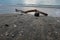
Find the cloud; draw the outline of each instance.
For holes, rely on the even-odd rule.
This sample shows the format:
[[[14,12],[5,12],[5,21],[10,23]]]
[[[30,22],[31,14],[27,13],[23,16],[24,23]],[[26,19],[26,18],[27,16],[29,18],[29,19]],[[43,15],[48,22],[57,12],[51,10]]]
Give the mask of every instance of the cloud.
[[[24,0],[24,3],[27,4],[36,4],[36,1],[38,0]]]
[[[38,0],[37,3],[40,4],[48,5],[52,5],[56,3],[56,0]]]

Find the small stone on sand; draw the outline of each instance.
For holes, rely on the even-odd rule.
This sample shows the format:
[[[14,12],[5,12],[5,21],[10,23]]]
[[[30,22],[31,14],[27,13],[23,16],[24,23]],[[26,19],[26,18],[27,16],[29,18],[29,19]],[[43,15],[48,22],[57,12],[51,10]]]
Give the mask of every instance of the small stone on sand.
[[[3,36],[3,34],[0,35]]]
[[[18,26],[14,24],[14,27],[16,27]]]
[[[6,24],[4,25],[8,27],[10,25]]]
[[[57,33],[59,32],[54,32]]]
[[[20,32],[23,33],[23,31]]]
[[[7,32],[5,33],[6,37],[9,33]]]
[[[12,34],[12,38],[14,38],[14,34]]]
[[[60,22],[58,19],[57,22]]]
[[[22,36],[21,32],[19,35]]]

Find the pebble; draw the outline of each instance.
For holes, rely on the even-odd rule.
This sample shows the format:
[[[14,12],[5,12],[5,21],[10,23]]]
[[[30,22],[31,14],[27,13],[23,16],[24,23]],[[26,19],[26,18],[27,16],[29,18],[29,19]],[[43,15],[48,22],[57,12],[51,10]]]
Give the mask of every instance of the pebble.
[[[4,25],[8,27],[10,25],[6,24]]]
[[[14,24],[14,27],[16,27],[18,26]]]
[[[9,33],[7,32],[5,34],[7,37]]]
[[[20,33],[20,36],[24,36],[24,34],[22,33]]]
[[[12,38],[14,38],[14,34],[12,34]]]
[[[24,31],[21,31],[22,34]]]
[[[14,36],[14,34],[11,35]]]
[[[57,33],[59,32],[54,32]]]
[[[57,22],[60,22],[60,20],[57,20]]]
[[[21,32],[19,35],[22,36]]]
[[[3,36],[3,34],[0,35]]]

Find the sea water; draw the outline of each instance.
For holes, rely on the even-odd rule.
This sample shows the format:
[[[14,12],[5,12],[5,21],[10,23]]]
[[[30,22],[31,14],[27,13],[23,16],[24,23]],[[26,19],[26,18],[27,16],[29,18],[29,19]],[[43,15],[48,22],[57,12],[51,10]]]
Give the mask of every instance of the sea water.
[[[55,2],[56,5],[51,5],[53,4],[55,3],[53,3],[50,5],[44,5],[46,4],[42,5],[38,5],[37,2],[35,5],[31,5],[31,7],[29,3],[29,5],[25,5],[23,1],[21,0],[0,0],[0,14],[11,13],[16,13],[15,10],[15,9],[24,10],[24,11],[27,10],[36,9],[43,12],[47,13],[50,17],[51,16],[57,17],[55,16],[60,17],[60,5],[59,4],[60,2]],[[32,15],[34,14],[32,13],[31,13]],[[57,4],[58,4],[58,5],[57,6]]]

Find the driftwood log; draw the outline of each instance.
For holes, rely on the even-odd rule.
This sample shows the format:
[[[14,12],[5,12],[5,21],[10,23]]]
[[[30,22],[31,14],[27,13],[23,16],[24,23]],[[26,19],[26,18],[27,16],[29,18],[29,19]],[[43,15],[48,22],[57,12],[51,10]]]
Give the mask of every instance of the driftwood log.
[[[26,11],[15,9],[16,12],[21,12],[26,14],[30,12],[35,12],[34,16],[39,16],[39,14],[43,14],[44,16],[48,16],[48,14],[43,12],[36,9],[32,10],[28,10]]]

